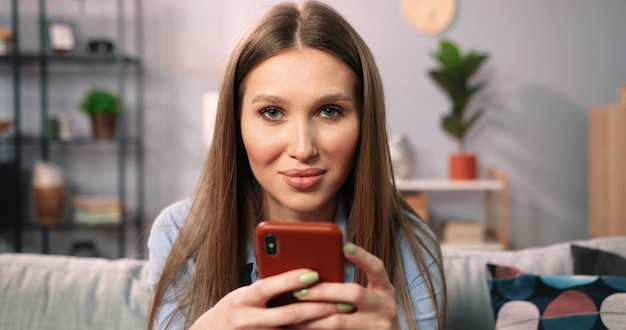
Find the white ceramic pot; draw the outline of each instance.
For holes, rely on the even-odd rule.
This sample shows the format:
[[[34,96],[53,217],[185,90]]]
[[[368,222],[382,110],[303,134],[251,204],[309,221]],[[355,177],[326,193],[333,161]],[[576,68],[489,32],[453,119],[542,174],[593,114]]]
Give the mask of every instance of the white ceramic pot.
[[[398,134],[391,134],[389,137],[389,146],[392,165],[394,174],[397,179],[410,179],[414,161],[414,154],[408,139],[404,135]]]

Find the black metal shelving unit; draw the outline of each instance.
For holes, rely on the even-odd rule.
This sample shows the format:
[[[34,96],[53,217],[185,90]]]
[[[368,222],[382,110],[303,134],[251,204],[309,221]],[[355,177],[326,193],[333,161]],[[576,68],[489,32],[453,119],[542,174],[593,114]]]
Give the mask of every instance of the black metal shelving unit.
[[[15,36],[12,50],[7,55],[0,55],[0,67],[10,67],[13,91],[13,133],[0,138],[0,148],[11,161],[2,164],[5,172],[3,179],[10,183],[0,187],[1,196],[15,196],[17,207],[11,210],[0,210],[3,230],[13,230],[14,251],[23,253],[24,233],[31,231],[41,231],[41,253],[50,253],[51,231],[93,230],[95,236],[100,231],[115,231],[117,235],[118,258],[126,256],[126,244],[127,230],[132,227],[138,236],[142,229],[143,194],[143,95],[144,91],[142,53],[142,0],[118,0],[110,3],[117,8],[115,20],[117,35],[114,52],[110,54],[69,53],[60,55],[49,52],[45,35],[48,22],[46,0],[37,0],[38,10],[39,51],[22,51],[20,33],[20,0],[11,0],[11,26]],[[124,210],[119,224],[103,225],[83,225],[74,223],[69,219],[64,219],[61,225],[50,228],[38,227],[28,207],[29,178],[25,177],[23,169],[31,165],[25,157],[25,150],[35,150],[41,160],[49,160],[54,153],[69,153],[86,148],[104,148],[116,154],[117,161],[111,170],[117,177],[117,191],[113,192],[121,199]],[[118,119],[117,137],[111,141],[97,141],[84,136],[64,141],[49,138],[43,134],[36,136],[24,134],[21,129],[24,123],[22,100],[24,90],[22,84],[24,70],[32,68],[39,71],[38,79],[40,98],[39,110],[42,130],[50,114],[50,70],[71,70],[82,67],[111,69],[116,75],[117,94],[125,107]],[[134,31],[134,54],[130,55],[125,49],[127,32]],[[127,4],[133,6],[134,28],[127,28],[125,8]],[[135,189],[133,198],[135,203],[132,212],[125,209],[130,198],[127,189],[131,180]],[[126,103],[129,80],[133,82],[134,100],[132,107]],[[127,176],[127,168],[132,161],[135,170],[131,177]],[[137,250],[141,256],[142,245],[137,238]],[[134,120],[129,121],[131,114]]]

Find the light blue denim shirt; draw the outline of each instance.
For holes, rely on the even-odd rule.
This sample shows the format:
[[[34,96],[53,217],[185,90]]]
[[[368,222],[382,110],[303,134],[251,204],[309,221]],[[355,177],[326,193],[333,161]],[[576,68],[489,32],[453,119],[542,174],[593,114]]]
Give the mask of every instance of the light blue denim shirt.
[[[188,199],[174,203],[163,210],[156,219],[152,227],[148,241],[149,255],[149,275],[148,279],[150,288],[154,289],[162,272],[163,267],[171,247],[175,240],[188,214],[192,201]],[[420,329],[437,329],[437,324],[435,308],[442,310],[442,306],[433,306],[429,294],[422,277],[416,266],[411,252],[404,236],[399,234],[399,243],[402,260],[416,319]],[[174,287],[169,289],[164,300],[159,309],[157,320],[156,329],[164,329],[176,306],[176,302],[174,298],[174,293],[178,288]],[[428,271],[432,274],[437,296],[437,301],[441,302],[443,280],[442,275],[438,270],[435,262],[428,254],[424,253],[427,259]],[[246,263],[253,265],[249,268],[252,282],[257,281],[258,277],[253,246],[251,241],[247,251]],[[343,203],[339,203],[335,221],[345,233],[347,219]],[[194,270],[193,262],[189,261],[178,275],[179,281],[190,277]],[[168,329],[183,329],[185,321],[180,313],[175,316]],[[353,264],[347,263],[344,278],[345,282],[352,282],[355,270]],[[399,317],[405,329],[401,308],[399,308]],[[421,225],[427,228],[420,220]]]

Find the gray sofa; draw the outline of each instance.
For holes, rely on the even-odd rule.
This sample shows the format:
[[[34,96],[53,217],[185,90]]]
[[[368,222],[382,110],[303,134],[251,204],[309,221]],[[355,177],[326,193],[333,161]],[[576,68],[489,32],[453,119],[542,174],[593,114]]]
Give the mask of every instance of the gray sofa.
[[[131,259],[110,260],[106,259],[0,253],[0,329],[144,329],[150,292],[146,280],[148,267],[146,261]],[[448,329],[493,329],[494,318],[490,305],[485,264],[489,262],[505,264],[518,267],[528,272],[559,275],[571,275],[573,268],[569,245],[573,242],[565,242],[552,245],[515,251],[481,252],[476,251],[444,250],[444,262],[449,295]],[[580,245],[597,248],[626,256],[626,237],[574,241]]]
[[[113,260],[93,258],[27,254],[0,254],[0,329],[144,329],[150,292],[147,283],[147,262],[134,259],[123,259]]]

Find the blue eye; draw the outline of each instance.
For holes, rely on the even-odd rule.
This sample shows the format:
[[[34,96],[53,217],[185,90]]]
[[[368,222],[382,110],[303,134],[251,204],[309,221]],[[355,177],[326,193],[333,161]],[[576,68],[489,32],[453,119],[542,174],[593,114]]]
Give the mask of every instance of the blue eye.
[[[271,120],[275,120],[279,118],[281,116],[281,112],[279,109],[273,108],[266,108],[261,111],[261,115]]]
[[[334,117],[340,114],[340,109],[336,108],[337,107],[325,106],[321,111],[321,115],[328,118],[333,117]]]

